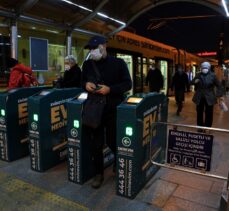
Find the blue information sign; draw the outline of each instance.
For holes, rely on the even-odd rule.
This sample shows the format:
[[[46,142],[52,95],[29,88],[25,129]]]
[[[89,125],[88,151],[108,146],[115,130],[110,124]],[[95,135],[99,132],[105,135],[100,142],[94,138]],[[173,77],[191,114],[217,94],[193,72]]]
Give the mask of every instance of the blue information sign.
[[[195,133],[191,132],[180,131],[174,130],[170,130],[169,133],[168,147],[167,154],[167,162],[169,163],[173,163],[173,164],[191,168],[200,169],[206,171],[210,171],[211,163],[212,148],[213,140],[213,135]]]

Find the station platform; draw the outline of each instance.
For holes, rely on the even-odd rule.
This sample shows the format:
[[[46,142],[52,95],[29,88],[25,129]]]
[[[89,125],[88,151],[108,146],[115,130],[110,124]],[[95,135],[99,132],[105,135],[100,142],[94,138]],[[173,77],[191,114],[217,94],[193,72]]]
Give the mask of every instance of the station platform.
[[[78,185],[68,181],[67,172],[67,163],[65,162],[43,173],[36,172],[31,170],[29,156],[11,163],[0,161],[0,210],[83,210],[116,210],[123,211],[127,210],[180,211],[216,211],[219,207],[224,181],[217,179],[200,176],[168,169],[161,168],[134,199],[128,199],[116,195],[115,190],[115,176],[112,170],[112,166],[105,169],[105,179],[101,188],[96,190],[91,187],[91,180],[83,185]],[[213,132],[214,138],[211,173],[227,177],[229,166],[229,153],[228,134]],[[176,105],[173,97],[170,97],[168,122],[196,125],[196,118],[195,105],[191,102],[192,94],[187,92],[183,110],[179,116],[176,115]],[[229,129],[229,112],[222,112],[216,104],[214,114],[214,122],[213,127],[220,128]],[[229,106],[229,96],[225,96],[227,104]]]

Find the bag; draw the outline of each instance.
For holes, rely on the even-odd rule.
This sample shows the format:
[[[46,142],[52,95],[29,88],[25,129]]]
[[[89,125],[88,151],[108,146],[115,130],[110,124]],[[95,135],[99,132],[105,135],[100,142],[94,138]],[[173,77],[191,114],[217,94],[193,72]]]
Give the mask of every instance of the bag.
[[[221,110],[225,112],[229,111],[228,110],[228,108],[224,101],[220,101],[219,105]]]
[[[88,97],[88,98],[84,104],[83,108],[82,119],[82,124],[84,125],[95,129],[101,125],[104,108],[106,104],[106,96],[102,95],[94,94],[90,94],[89,92]]]

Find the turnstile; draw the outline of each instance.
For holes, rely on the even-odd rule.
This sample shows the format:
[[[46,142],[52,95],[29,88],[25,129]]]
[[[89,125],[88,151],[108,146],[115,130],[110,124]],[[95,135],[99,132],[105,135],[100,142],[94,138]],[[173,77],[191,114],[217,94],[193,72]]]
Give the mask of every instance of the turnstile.
[[[94,169],[89,142],[90,136],[89,138],[86,129],[82,125],[82,115],[81,117],[84,102],[87,98],[87,93],[83,93],[67,103],[68,117],[67,133],[68,139],[68,177],[70,181],[80,184],[82,184],[94,176]],[[103,152],[104,154],[104,165],[105,167],[112,163],[114,159],[114,156],[109,148],[105,147]]]
[[[116,162],[117,170],[116,181],[117,179],[116,188],[116,194],[130,198],[134,198],[146,183],[159,168],[151,164],[151,154],[155,160],[160,161],[164,159],[166,149],[167,129],[166,125],[159,126],[152,124],[158,121],[167,121],[168,111],[168,100],[164,94],[151,93],[149,94],[138,94],[128,97],[126,101],[119,105],[117,109],[117,158]]]
[[[0,93],[0,159],[7,161],[12,161],[20,158],[25,156],[29,154],[29,149],[28,142],[29,144],[28,129],[28,107],[27,103],[28,97],[38,92],[47,87],[32,87],[30,88],[22,88],[14,89]]]
[[[59,163],[66,158],[67,152],[66,146],[67,142],[66,132],[67,118],[66,102],[70,101],[74,97],[80,93],[83,89],[73,88],[66,89],[60,89],[44,90],[36,95],[30,97],[28,101],[29,109],[29,127],[30,147],[31,169],[37,171],[44,171],[54,166]]]

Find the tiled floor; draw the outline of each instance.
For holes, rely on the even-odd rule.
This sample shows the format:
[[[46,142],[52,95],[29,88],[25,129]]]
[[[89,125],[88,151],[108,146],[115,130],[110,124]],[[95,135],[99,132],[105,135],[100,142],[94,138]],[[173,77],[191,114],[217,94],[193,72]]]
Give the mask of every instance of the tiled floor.
[[[104,185],[99,189],[95,190],[90,187],[91,180],[83,185],[79,185],[69,182],[67,178],[67,167],[65,162],[43,173],[34,172],[30,168],[30,162],[28,157],[9,163],[0,161],[0,210],[96,210],[139,210],[190,211],[211,211],[218,210],[222,190],[224,183],[222,180],[200,176],[168,169],[161,168],[137,196],[135,199],[131,200],[117,196],[115,192],[115,177],[111,168],[106,169]],[[223,133],[213,132],[214,138],[214,144],[212,162],[212,173],[224,176],[226,177],[229,169],[229,146],[228,142],[229,138],[229,134]],[[195,125],[196,119],[195,107],[191,100],[192,94],[190,92],[186,97],[183,110],[180,116],[176,116],[176,105],[172,96],[169,100],[169,116],[168,121],[170,122]],[[214,115],[214,122],[213,127],[220,128],[229,129],[229,112],[221,112],[216,104]],[[227,97],[226,101],[229,106],[229,97]]]

